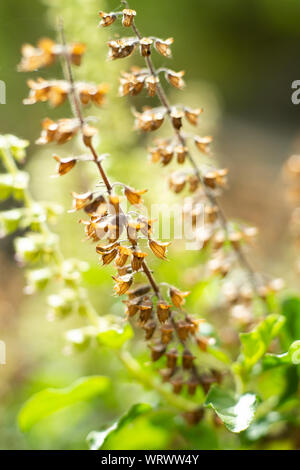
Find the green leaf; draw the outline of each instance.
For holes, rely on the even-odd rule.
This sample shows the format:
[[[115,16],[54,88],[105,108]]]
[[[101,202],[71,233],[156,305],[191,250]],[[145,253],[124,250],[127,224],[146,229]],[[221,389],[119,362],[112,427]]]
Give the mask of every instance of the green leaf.
[[[108,438],[116,435],[126,426],[132,422],[138,417],[142,415],[147,413],[152,410],[152,406],[148,404],[142,403],[133,405],[127,413],[118,421],[108,428],[102,431],[93,431],[87,436],[87,440],[89,445],[90,450],[97,450],[101,449],[106,442]]]
[[[255,329],[248,333],[241,333],[240,338],[242,345],[242,353],[243,355],[242,362],[245,368],[249,370],[259,361],[266,352],[273,338],[277,336],[285,321],[284,317],[276,314],[271,314],[264,319]]]
[[[267,414],[267,415],[252,423],[250,427],[246,430],[244,436],[243,434],[243,438],[247,441],[255,441],[267,435],[270,431],[274,424],[278,424],[279,422],[283,421],[283,417],[277,412],[274,411]]]
[[[49,388],[41,391],[32,396],[25,404],[19,413],[18,420],[20,429],[24,432],[28,431],[31,427],[43,419],[64,408],[77,403],[88,400],[107,391],[110,383],[108,377],[99,376],[92,376],[79,379],[69,386],[65,388],[59,389]]]
[[[221,388],[217,386],[212,386],[205,401],[205,406],[212,408],[230,431],[236,433],[240,432],[247,429],[253,419],[257,405],[257,399],[255,394],[248,393],[238,397],[235,396],[233,392]]]
[[[300,364],[300,340],[299,340],[292,343],[287,353],[279,354],[280,355],[272,354],[266,354],[263,360],[263,365],[264,369],[268,369],[284,365],[289,365],[293,364],[296,365]]]

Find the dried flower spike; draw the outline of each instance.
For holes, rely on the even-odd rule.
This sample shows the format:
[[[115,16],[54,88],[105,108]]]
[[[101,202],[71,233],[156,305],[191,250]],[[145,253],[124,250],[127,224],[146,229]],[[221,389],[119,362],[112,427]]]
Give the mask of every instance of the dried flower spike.
[[[136,15],[136,11],[132,9],[124,9],[122,13],[123,13],[123,16],[122,23],[124,27],[131,27],[134,20],[134,18]]]

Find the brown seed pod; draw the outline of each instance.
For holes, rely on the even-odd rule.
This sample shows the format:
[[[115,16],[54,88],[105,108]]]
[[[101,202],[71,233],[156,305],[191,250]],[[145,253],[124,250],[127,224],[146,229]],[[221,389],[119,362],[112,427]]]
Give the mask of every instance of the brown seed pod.
[[[188,392],[190,395],[195,395],[197,387],[199,386],[200,382],[198,378],[194,376],[193,376],[188,380],[187,384]]]
[[[149,299],[144,299],[138,306],[140,314],[140,316],[139,317],[142,324],[146,323],[151,317],[153,308],[153,304],[151,300]]]
[[[143,285],[141,285],[136,287],[135,289],[128,291],[128,297],[129,299],[133,299],[145,295],[150,292],[151,288],[152,287],[147,284]]]
[[[173,393],[178,394],[180,394],[182,390],[184,383],[183,378],[179,376],[176,377],[175,377],[171,380],[171,384],[173,388]]]
[[[199,115],[203,112],[203,109],[198,108],[194,109],[186,107],[184,109],[185,116],[186,118],[192,125],[197,126],[198,124],[198,119]]]
[[[172,325],[168,323],[164,323],[160,328],[161,334],[161,342],[164,344],[168,344],[171,342],[174,330],[173,326]]]
[[[203,420],[205,411],[204,412],[204,408],[203,407],[193,411],[184,413],[183,416],[185,420],[190,426],[194,426],[198,424],[199,422]]]
[[[177,159],[177,163],[179,164],[183,164],[185,162],[186,156],[188,152],[188,148],[186,146],[180,145],[176,145],[178,146],[174,147],[174,151],[176,155]]]
[[[68,46],[68,52],[70,56],[70,59],[71,61],[74,65],[79,66],[81,65],[82,57],[86,50],[86,48],[85,44],[81,43],[74,43]],[[63,47],[62,50],[63,52]],[[62,51],[61,54],[63,53]]]
[[[196,191],[199,187],[200,185],[200,181],[198,176],[194,174],[190,174],[192,175],[189,175],[188,180],[189,188],[189,192],[192,193]]]
[[[178,356],[178,351],[174,348],[170,350],[166,353],[167,361],[167,367],[172,370],[174,370],[176,367]]]
[[[182,356],[182,364],[184,369],[191,369],[193,366],[193,362],[195,358],[192,354],[188,349],[185,349]]]
[[[125,58],[131,55],[134,51],[138,42],[139,41],[135,38],[121,38],[121,39],[109,41],[108,43],[109,49],[110,47],[108,58],[112,60],[121,59],[121,58]]]
[[[145,84],[148,92],[148,95],[152,97],[155,96],[155,95],[157,91],[157,86],[159,82],[159,78],[158,77],[153,75],[149,75],[145,80]]]
[[[156,328],[156,324],[154,320],[152,321],[148,321],[148,322],[144,324],[142,328],[144,329],[145,333],[145,338],[146,340],[150,340],[152,338]]]
[[[72,192],[73,202],[73,209],[69,210],[69,212],[74,212],[83,209],[93,198],[93,194],[92,192],[80,193]]]
[[[113,276],[113,278],[116,282],[116,284],[114,287],[115,293],[120,296],[121,295],[125,294],[129,289],[132,284],[133,280],[133,278],[131,274],[127,274],[127,275],[116,277]]]
[[[130,249],[127,247],[123,246],[119,246],[118,249],[118,255],[115,262],[118,267],[123,267],[127,262],[128,258],[132,253],[131,249]]]
[[[166,79],[170,84],[176,88],[181,89],[182,89],[185,87],[185,83],[182,77],[184,76],[185,72],[183,71],[181,71],[177,73],[171,70],[168,70],[165,75]]]
[[[79,95],[80,100],[83,105],[86,105],[90,103],[93,103],[98,106],[102,106],[105,102],[106,96],[109,90],[109,85],[104,83],[97,85],[87,83],[83,82],[75,83],[75,88]]]
[[[55,42],[48,38],[43,38],[37,44],[37,48],[29,44],[24,44],[21,49],[22,57],[20,64],[18,66],[18,71],[27,72],[31,72],[43,67],[49,66],[53,64],[55,60],[56,56],[55,47],[56,47]]]
[[[144,260],[148,255],[149,254],[139,251],[134,251],[133,254],[133,256],[131,264],[133,271],[139,271],[142,267]]]
[[[204,321],[203,320],[194,318],[188,315],[186,317],[186,321],[189,325],[189,329],[191,334],[194,335],[198,332],[199,328],[199,324]]]
[[[56,107],[64,103],[71,89],[70,85],[67,81],[63,80],[45,80],[41,78],[38,78],[37,81],[32,80],[28,80],[27,83],[30,89],[29,97],[23,100],[23,104],[27,105],[32,104],[39,102],[44,102],[49,101],[49,103],[52,107]]]
[[[120,79],[119,95],[122,97],[131,94],[129,95],[135,96],[139,94],[143,89],[145,83],[146,75],[141,73],[141,74],[137,72],[138,73],[124,74]]]
[[[166,166],[172,161],[174,153],[174,149],[172,145],[165,146],[167,147],[161,149],[161,162],[163,166]]]
[[[133,23],[134,19],[136,15],[136,11],[132,9],[123,9],[122,13],[123,13],[122,23],[124,27],[131,27]]]
[[[210,144],[211,144],[213,139],[211,136],[207,136],[203,137],[195,136],[194,138],[196,146],[200,151],[201,152],[207,155],[209,154],[210,148]]]
[[[218,216],[218,208],[215,206],[205,206],[205,220],[208,224],[212,224],[217,220]]]
[[[198,336],[196,339],[197,344],[200,350],[204,351],[205,352],[207,351],[207,347],[208,347],[210,343],[210,339],[204,336]]]
[[[151,236],[152,228],[152,226],[155,221],[156,220],[147,219],[144,217],[140,216],[138,219],[138,221],[140,225],[140,230],[143,235],[148,238]]]
[[[53,155],[53,158],[58,162],[57,173],[61,176],[66,174],[74,167],[77,162],[77,160],[76,159],[72,157],[66,158],[61,158],[56,155]]]
[[[147,192],[147,189],[141,190],[139,190],[139,191],[129,187],[130,186],[125,186],[125,190],[124,191],[125,195],[129,202],[133,205],[137,205],[141,203],[142,202],[142,198],[141,196]]]
[[[101,196],[96,197],[91,203],[86,205],[84,208],[84,210],[87,214],[97,216],[103,216],[107,215],[107,205],[106,200],[104,196],[100,195]]]
[[[169,381],[173,374],[173,371],[170,369],[166,369],[168,368],[159,370],[159,372],[162,378],[163,382],[169,382]]]
[[[176,328],[179,338],[183,341],[185,341],[187,339],[190,332],[190,324],[187,322],[183,320],[179,320],[181,321],[176,322]]]
[[[107,252],[102,255],[102,259],[103,265],[107,265],[111,263],[114,260],[118,253],[118,251],[117,249],[113,249],[113,250]]]
[[[166,350],[166,346],[162,344],[158,344],[151,347],[151,357],[153,362],[155,362],[161,358],[164,354]]]
[[[183,292],[180,291],[174,287],[171,287],[169,291],[169,295],[175,307],[180,308],[181,308],[185,301],[185,299],[190,293],[189,291]]]
[[[89,148],[92,142],[92,138],[98,133],[98,130],[97,129],[86,124],[84,124],[82,130],[83,140],[84,144]]]
[[[106,13],[100,10],[99,15],[101,19],[99,26],[105,27],[109,26],[115,22],[117,18],[117,17],[113,12],[109,13]]]
[[[172,243],[168,242],[164,243],[155,241],[156,240],[150,239],[149,240],[149,246],[151,250],[158,258],[162,259],[166,259],[166,255],[167,247]]]
[[[176,108],[172,108],[170,115],[172,120],[173,127],[178,130],[182,127],[182,119],[184,116],[184,112],[181,110]]]
[[[181,192],[184,188],[186,184],[186,174],[183,172],[179,172],[179,171],[171,174],[169,178],[169,188],[177,194]]]
[[[200,383],[206,395],[208,393],[210,389],[212,384],[216,382],[215,378],[211,375],[206,374],[202,374],[199,378],[200,379]]]
[[[140,224],[134,221],[131,221],[127,223],[127,236],[129,241],[134,245],[136,244],[138,237],[138,233],[140,229]]]
[[[139,309],[138,308],[138,302],[141,300],[137,298],[130,301],[131,300],[124,301],[124,302],[127,307],[126,311],[125,313],[129,316],[127,317],[132,317],[136,315]]]
[[[238,249],[240,248],[240,245],[243,239],[243,236],[241,232],[240,231],[236,231],[229,234],[229,240],[233,248],[237,250]]]
[[[145,132],[151,132],[156,130],[160,128],[164,121],[166,110],[162,108],[155,109],[147,109],[142,113],[134,112],[136,118],[135,121],[135,128],[138,130],[142,130]]]
[[[153,40],[150,38],[145,37],[140,40],[140,48],[141,54],[143,57],[147,57],[151,55],[151,45],[153,44]]]
[[[64,144],[75,136],[79,130],[80,124],[78,119],[62,119],[56,122],[48,118],[47,118],[42,121],[42,130],[41,134],[39,138],[35,143],[42,146],[51,142],[55,142],[59,144]]]

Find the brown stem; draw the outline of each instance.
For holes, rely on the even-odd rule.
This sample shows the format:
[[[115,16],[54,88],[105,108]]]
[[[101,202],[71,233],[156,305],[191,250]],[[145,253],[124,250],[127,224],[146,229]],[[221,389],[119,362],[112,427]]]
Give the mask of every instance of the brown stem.
[[[82,135],[84,145],[91,151],[94,161],[99,171],[109,194],[111,193],[112,187],[106,174],[102,166],[101,162],[97,153],[92,143],[88,142],[84,139],[83,125],[84,127],[84,118],[82,112],[80,101],[77,94],[71,64],[70,57],[67,50],[67,45],[64,30],[64,26],[62,18],[60,18],[59,23],[59,29],[64,53],[63,51],[66,66],[65,75],[70,84],[70,104],[74,114],[80,122],[80,127]]]
[[[102,178],[105,185],[109,194],[111,194],[112,190],[112,185],[111,185],[107,176],[102,166],[101,162],[97,153],[92,143],[88,143],[90,144],[86,144],[86,145],[90,150],[93,156],[95,162]]]
[[[149,282],[158,298],[161,299],[162,297],[160,290],[160,289],[153,276],[146,262],[147,261],[143,261],[142,266],[144,272]]]

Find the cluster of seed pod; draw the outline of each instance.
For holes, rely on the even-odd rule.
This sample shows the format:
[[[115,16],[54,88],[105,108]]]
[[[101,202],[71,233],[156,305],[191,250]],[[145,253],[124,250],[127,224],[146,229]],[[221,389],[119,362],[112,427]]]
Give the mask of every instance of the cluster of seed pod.
[[[166,258],[167,249],[170,243],[163,243],[153,239],[152,232],[152,222],[138,212],[145,190],[137,190],[121,183],[111,184],[102,165],[104,156],[98,155],[93,144],[93,136],[97,133],[97,129],[90,126],[82,114],[81,105],[87,102],[82,96],[82,86],[74,81],[71,68],[72,60],[72,48],[63,42],[62,46],[56,44],[56,51],[63,50],[63,56],[67,64],[68,74],[65,81],[54,81],[48,82],[41,79],[37,82],[28,82],[32,91],[28,102],[49,101],[54,105],[62,104],[63,99],[55,100],[51,97],[52,87],[57,87],[64,92],[71,102],[74,116],[68,119],[61,119],[55,122],[48,118],[42,122],[42,134],[36,143],[41,144],[55,143],[64,144],[77,135],[81,135],[84,145],[90,152],[89,156],[61,158],[55,154],[54,158],[58,162],[57,173],[61,176],[72,170],[78,161],[94,161],[102,179],[105,189],[72,194],[73,198],[72,212],[82,210],[89,217],[80,221],[85,227],[86,238],[96,243],[96,250],[103,265],[114,263],[116,269],[114,291],[117,296],[125,296],[126,316],[131,319],[135,317],[139,326],[144,330],[146,340],[150,342],[152,360],[157,361],[163,356],[167,359],[161,371],[164,380],[171,382],[175,393],[180,393],[185,383],[191,396],[195,393],[197,386],[202,386],[206,392],[211,384],[221,380],[221,375],[214,371],[203,370],[200,374],[195,364],[195,357],[190,349],[190,344],[204,351],[213,340],[200,334],[199,321],[186,314],[182,307],[189,292],[183,292],[172,286],[168,286],[168,293],[163,295],[164,287],[156,283],[153,275],[146,262],[147,252],[142,248],[146,244],[155,256],[162,260]],[[142,273],[148,282],[144,285],[135,284],[136,273]],[[95,101],[91,98],[94,90],[93,85],[84,83],[84,91],[88,91],[89,101]],[[125,212],[121,204],[124,199],[136,210]],[[20,69],[25,69],[23,56]],[[34,51],[31,49],[31,58],[34,62]],[[106,23],[110,21],[104,14],[103,19]],[[40,62],[39,67],[50,64]],[[35,49],[35,55],[39,56],[40,52]],[[117,193],[116,187],[122,188]],[[96,104],[102,104],[96,99]]]
[[[86,48],[84,44],[80,43],[74,43],[67,45],[58,44],[51,39],[47,38],[44,38],[39,40],[36,47],[29,44],[24,44],[22,47],[22,59],[18,67],[18,70],[24,72],[31,72],[44,67],[53,65],[58,58],[68,53],[72,64],[79,66]]]
[[[160,128],[167,118],[173,127],[173,137],[155,140],[149,149],[149,157],[151,162],[168,166],[176,158],[177,164],[182,165],[187,163],[191,166],[189,170],[175,170],[169,177],[169,188],[176,193],[180,193],[187,189],[194,196],[185,198],[183,209],[183,214],[192,217],[195,228],[195,241],[198,245],[199,249],[208,246],[213,250],[207,266],[209,273],[220,275],[223,279],[237,267],[241,267],[246,276],[245,283],[253,293],[253,297],[258,296],[264,299],[268,286],[253,270],[245,256],[243,250],[244,245],[251,243],[257,232],[255,227],[245,227],[227,221],[218,201],[218,197],[227,184],[228,169],[224,168],[215,168],[211,156],[211,145],[213,140],[211,136],[188,135],[183,132],[184,118],[190,125],[198,126],[198,119],[203,110],[199,108],[194,109],[183,105],[172,106],[169,102],[161,82],[160,74],[163,72],[168,83],[178,89],[184,88],[185,84],[183,79],[184,71],[175,72],[167,68],[156,69],[151,57],[153,44],[158,52],[166,58],[170,58],[173,39],[161,40],[152,37],[146,38],[141,35],[135,23],[136,12],[127,8],[121,12],[109,13],[100,12],[101,20],[100,25],[106,27],[114,23],[119,16],[123,18],[122,24],[134,32],[134,37],[118,39],[120,48],[118,53],[114,53],[115,42],[109,41],[109,58],[120,59],[131,55],[139,44],[141,56],[145,59],[146,68],[132,67],[130,72],[121,74],[119,95],[138,95],[145,87],[149,96],[157,96],[162,106],[153,108],[148,106],[140,112],[134,111],[136,129],[146,132],[153,132]],[[202,157],[200,165],[190,152],[190,138]],[[203,206],[205,225],[197,223],[197,218],[203,217]],[[130,21],[126,16],[130,10]],[[131,48],[124,51],[125,45]]]

